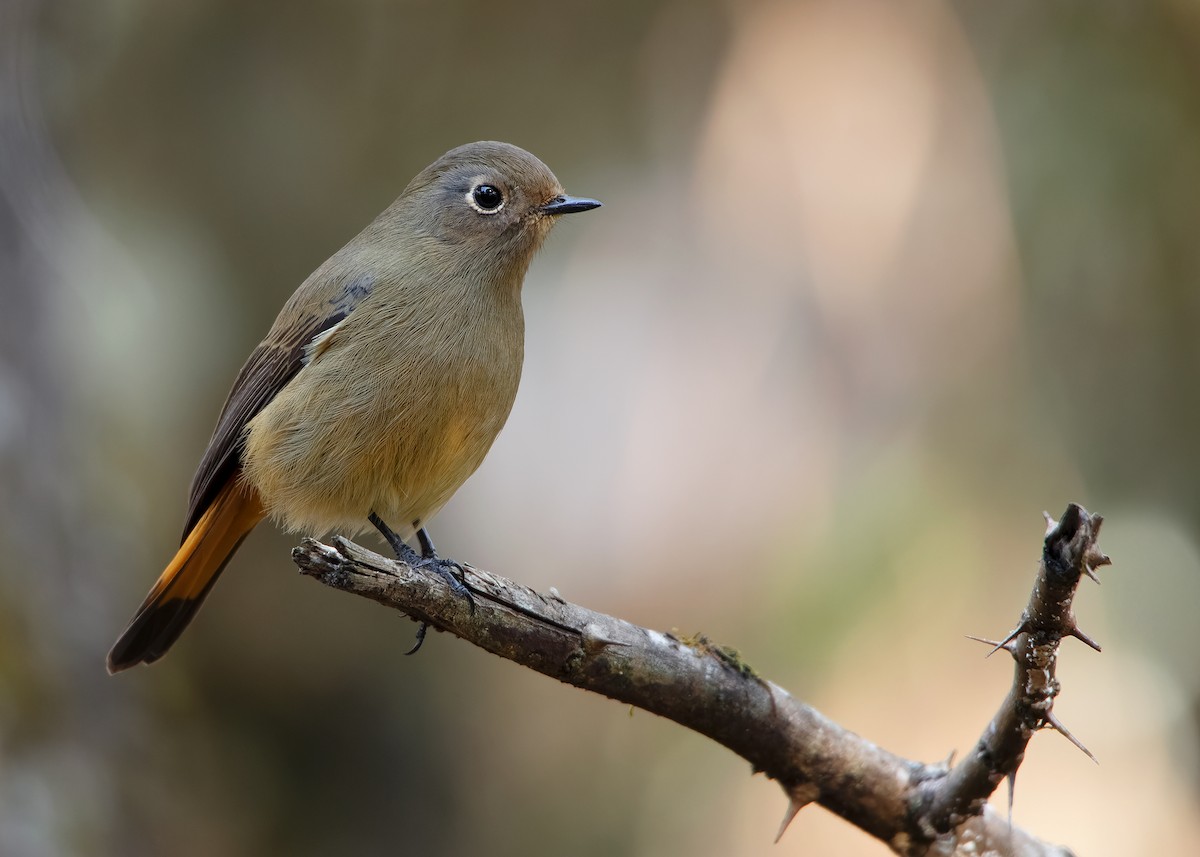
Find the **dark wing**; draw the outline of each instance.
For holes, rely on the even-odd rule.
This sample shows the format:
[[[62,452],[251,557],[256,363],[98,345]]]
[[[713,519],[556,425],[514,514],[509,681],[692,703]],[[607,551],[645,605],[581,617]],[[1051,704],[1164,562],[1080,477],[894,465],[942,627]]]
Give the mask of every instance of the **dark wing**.
[[[288,311],[297,303],[296,296],[286,306],[265,340],[253,351],[237,376],[192,482],[182,543],[228,480],[240,467],[245,427],[303,367],[306,357],[306,348],[315,337],[339,323],[370,293],[374,279],[361,275],[337,290],[325,301],[314,302],[317,312]]]

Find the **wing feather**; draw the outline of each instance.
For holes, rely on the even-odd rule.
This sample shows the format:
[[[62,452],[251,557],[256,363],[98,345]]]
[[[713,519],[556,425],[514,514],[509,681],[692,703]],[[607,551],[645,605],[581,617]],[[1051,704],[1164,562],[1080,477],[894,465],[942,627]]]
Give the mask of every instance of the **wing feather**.
[[[215,429],[192,481],[182,543],[223,487],[239,468],[246,426],[305,365],[310,343],[345,319],[370,292],[374,281],[368,274],[346,281],[342,288],[320,289],[332,295],[323,301],[319,292],[310,296],[317,312],[301,312],[298,305],[309,282],[287,304],[264,341],[255,348],[240,371],[223,407]]]

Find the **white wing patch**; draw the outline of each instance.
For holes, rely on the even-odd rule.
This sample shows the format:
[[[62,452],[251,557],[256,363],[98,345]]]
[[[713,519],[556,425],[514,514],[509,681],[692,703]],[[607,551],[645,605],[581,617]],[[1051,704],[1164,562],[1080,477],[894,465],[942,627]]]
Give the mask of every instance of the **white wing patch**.
[[[343,319],[336,324],[314,336],[304,348],[304,355],[301,363],[306,366],[322,355],[329,346],[331,337],[342,325],[346,321]]]

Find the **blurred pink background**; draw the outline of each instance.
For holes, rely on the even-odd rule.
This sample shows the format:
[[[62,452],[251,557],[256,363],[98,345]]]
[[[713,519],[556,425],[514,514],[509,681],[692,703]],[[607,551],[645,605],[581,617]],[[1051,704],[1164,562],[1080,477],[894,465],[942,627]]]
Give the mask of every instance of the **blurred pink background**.
[[[1108,518],[1101,542],[1116,564],[1076,599],[1081,626],[1106,647],[1101,656],[1070,640],[1062,648],[1060,717],[1102,761],[1097,767],[1054,733],[1036,735],[1017,781],[1014,822],[1083,856],[1200,853],[1200,626],[1200,452],[1200,240],[1200,15],[1190,3],[789,2],[448,3],[6,2],[0,17],[0,855],[523,854],[880,855],[887,849],[822,809],[809,809],[772,845],[786,803],[780,790],[726,750],[670,724],[541,678],[438,633],[410,660],[411,622],[298,577],[287,553],[295,540],[262,526],[242,549],[193,627],[162,664],[109,679],[103,655],[177,544],[187,485],[235,372],[292,290],[445,149],[478,138],[506,139],[539,154],[571,192],[602,198],[604,209],[560,225],[526,279],[526,372],[512,417],[488,459],[430,528],[443,553],[653,628],[706,633],[835,720],[900,754],[931,762],[971,746],[1007,690],[1012,666],[963,635],[1002,636],[1020,617],[1039,555],[1043,508],[1057,516],[1071,499]]]

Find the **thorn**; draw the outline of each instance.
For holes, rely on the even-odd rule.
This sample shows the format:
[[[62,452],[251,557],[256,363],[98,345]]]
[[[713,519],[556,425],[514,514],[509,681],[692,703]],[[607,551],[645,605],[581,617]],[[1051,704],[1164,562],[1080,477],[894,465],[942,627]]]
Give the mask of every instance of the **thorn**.
[[[1046,530],[1045,535],[1047,536],[1054,531],[1057,525],[1057,521],[1048,511],[1043,511],[1043,516],[1046,523]]]
[[[814,801],[819,794],[819,789],[811,783],[808,783],[793,787],[784,787],[789,797],[789,804],[774,841],[777,845],[789,826],[801,809]]]
[[[630,643],[610,638],[603,635],[601,627],[594,623],[590,623],[581,630],[581,643],[586,653],[594,654],[610,646],[628,646]]]
[[[944,760],[940,763],[939,767],[943,768],[944,770],[949,771],[953,766],[957,753],[956,749],[952,749],[948,754]]]
[[[1025,621],[1023,617],[1021,624],[1007,635],[1003,640],[995,644],[994,648],[984,657],[989,657],[1002,649],[1013,651],[1010,646],[1020,634],[1025,632]]]
[[[791,799],[774,841],[775,845],[779,843],[783,835],[790,824],[803,807],[803,805]]]
[[[1007,805],[1009,831],[1011,835],[1012,828],[1013,810],[1015,795],[1015,785],[1016,771],[1014,770],[1005,775],[1008,786],[1008,800]]]
[[[1057,718],[1052,711],[1048,711],[1044,718],[1046,725],[1066,738],[1078,749],[1082,752],[1095,763],[1099,764],[1098,760],[1093,753],[1074,736]]]
[[[964,634],[964,637],[971,640],[982,643],[989,646],[995,646],[1000,645],[997,641],[987,638],[980,637],[969,634]]]
[[[1101,552],[1093,547],[1084,557],[1084,572],[1092,579],[1099,584],[1100,581],[1096,574],[1096,569],[1105,566],[1111,565],[1112,561],[1109,556]]]
[[[1003,649],[1012,653],[1015,651],[1010,639],[1008,642],[1001,642],[968,634],[964,635],[968,639],[979,642],[992,647],[992,651],[988,653],[985,657],[989,657],[997,651]]]
[[[1101,646],[1098,643],[1083,632],[1076,626],[1072,624],[1068,631],[1069,635],[1076,638],[1097,652],[1102,652]]]

